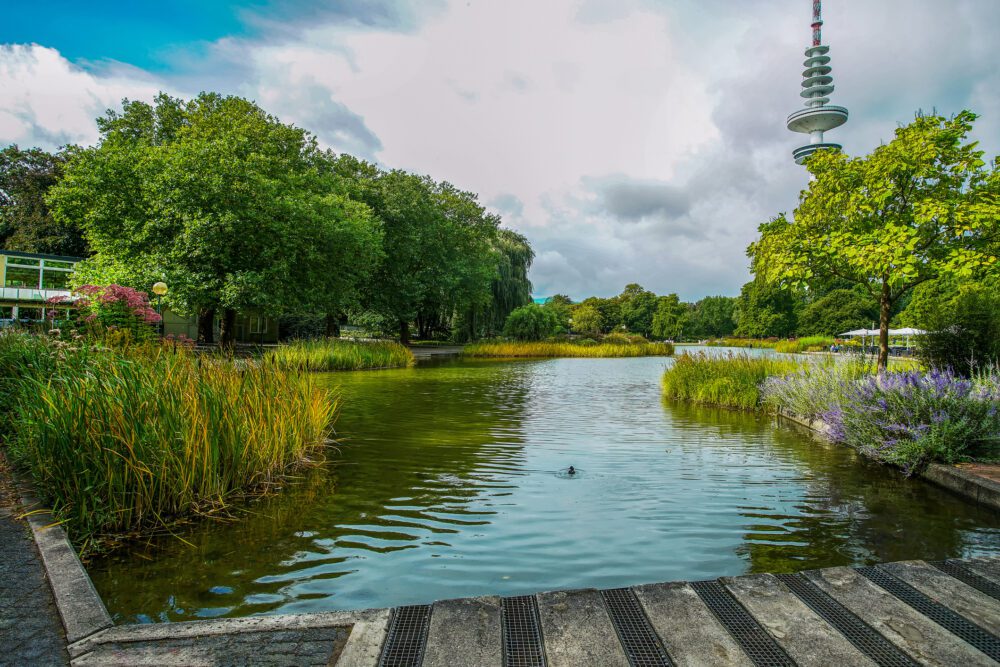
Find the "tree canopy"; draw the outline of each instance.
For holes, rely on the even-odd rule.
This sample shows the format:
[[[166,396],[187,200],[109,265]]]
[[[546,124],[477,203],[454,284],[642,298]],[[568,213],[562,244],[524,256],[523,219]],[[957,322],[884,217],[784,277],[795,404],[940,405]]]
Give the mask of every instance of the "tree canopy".
[[[1000,162],[988,168],[976,143],[967,140],[976,116],[966,111],[950,119],[934,115],[918,116],[913,123],[897,129],[893,140],[864,157],[852,158],[839,151],[818,151],[805,164],[814,178],[801,198],[792,222],[783,214],[760,226],[761,238],[748,249],[755,274],[768,282],[792,285],[837,279],[860,287],[879,303],[880,335],[879,367],[886,367],[888,356],[888,328],[894,304],[913,287],[948,273],[965,277],[996,270],[1000,219]]]

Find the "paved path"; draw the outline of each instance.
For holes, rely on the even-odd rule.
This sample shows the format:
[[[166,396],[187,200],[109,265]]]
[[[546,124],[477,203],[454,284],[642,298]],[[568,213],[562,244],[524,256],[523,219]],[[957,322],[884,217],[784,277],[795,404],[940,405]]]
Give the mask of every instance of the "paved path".
[[[4,462],[0,454],[0,665],[67,665],[69,660],[65,647],[66,639],[47,579],[29,527],[25,520],[16,518],[23,512],[3,468]]]
[[[422,667],[595,667],[800,665],[804,667],[891,665],[975,666],[1000,664],[1000,558],[930,563],[914,561],[859,568],[838,567],[791,575],[750,575],[703,582],[677,582],[611,590],[576,590],[506,598],[490,597],[454,600],[390,609],[111,628],[70,646],[75,665],[195,664],[214,665],[306,665]]]

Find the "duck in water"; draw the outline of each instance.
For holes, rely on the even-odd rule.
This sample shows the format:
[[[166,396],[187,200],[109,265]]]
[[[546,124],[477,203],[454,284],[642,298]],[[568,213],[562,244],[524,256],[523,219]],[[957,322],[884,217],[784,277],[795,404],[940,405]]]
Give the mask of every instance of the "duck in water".
[[[574,466],[571,465],[567,470],[567,474],[572,476],[576,474],[576,470]]]

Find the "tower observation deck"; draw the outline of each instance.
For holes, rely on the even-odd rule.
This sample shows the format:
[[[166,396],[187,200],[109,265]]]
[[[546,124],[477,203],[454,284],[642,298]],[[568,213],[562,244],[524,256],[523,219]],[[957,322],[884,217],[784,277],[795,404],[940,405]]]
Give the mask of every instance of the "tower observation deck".
[[[828,148],[837,149],[842,147],[838,144],[824,141],[824,133],[845,123],[848,118],[848,110],[844,107],[829,105],[829,96],[834,90],[830,64],[829,46],[822,44],[822,33],[821,0],[813,0],[812,45],[804,51],[805,56],[801,97],[805,98],[804,108],[789,115],[786,122],[787,130],[810,135],[809,143],[793,150],[793,156],[797,164],[802,164],[806,158],[819,150]]]

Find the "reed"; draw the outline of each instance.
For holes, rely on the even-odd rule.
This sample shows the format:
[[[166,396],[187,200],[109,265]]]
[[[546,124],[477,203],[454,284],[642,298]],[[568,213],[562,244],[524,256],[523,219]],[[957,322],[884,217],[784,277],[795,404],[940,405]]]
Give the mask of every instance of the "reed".
[[[742,410],[756,410],[762,403],[761,387],[767,377],[794,372],[800,365],[792,360],[761,357],[751,357],[745,354],[731,354],[724,356],[711,356],[704,353],[692,354],[685,353],[679,356],[671,367],[663,374],[662,385],[664,396],[673,399],[684,400]]]
[[[179,517],[230,501],[235,495],[264,491],[279,481],[291,468],[322,452],[331,430],[339,399],[320,386],[312,376],[267,365],[250,364],[151,347],[127,352],[0,336],[0,369],[7,412],[4,418],[7,448],[16,464],[30,474],[40,494],[67,528],[74,542],[86,553],[96,537],[168,526]]]
[[[773,339],[759,339],[737,338],[722,338],[707,341],[705,345],[711,347],[735,347],[758,348],[774,348],[780,341]]]
[[[462,354],[467,357],[520,358],[589,357],[587,358],[618,357],[672,356],[675,348],[669,343],[596,343],[588,345],[568,342],[483,342],[466,345]]]
[[[338,339],[298,340],[266,352],[263,358],[265,363],[276,365],[281,368],[312,371],[332,371],[378,369],[406,367],[414,363],[413,353],[401,344],[390,341],[358,341]]]
[[[836,341],[833,337],[825,336],[809,336],[796,339],[786,340],[777,342],[774,347],[775,351],[782,353],[796,353],[822,351],[828,350]]]

